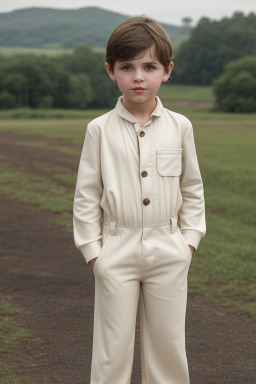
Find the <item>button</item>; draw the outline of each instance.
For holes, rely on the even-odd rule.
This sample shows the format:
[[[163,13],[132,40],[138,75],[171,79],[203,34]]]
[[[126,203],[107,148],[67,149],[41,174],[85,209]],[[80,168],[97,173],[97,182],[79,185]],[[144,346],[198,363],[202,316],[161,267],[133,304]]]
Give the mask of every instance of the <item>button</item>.
[[[145,136],[145,132],[143,131],[140,132],[140,137],[141,137]]]
[[[146,177],[148,174],[148,172],[146,171],[142,171],[141,173],[142,177]]]
[[[146,197],[143,201],[144,206],[145,205],[148,205],[150,202],[151,201],[147,198]]]

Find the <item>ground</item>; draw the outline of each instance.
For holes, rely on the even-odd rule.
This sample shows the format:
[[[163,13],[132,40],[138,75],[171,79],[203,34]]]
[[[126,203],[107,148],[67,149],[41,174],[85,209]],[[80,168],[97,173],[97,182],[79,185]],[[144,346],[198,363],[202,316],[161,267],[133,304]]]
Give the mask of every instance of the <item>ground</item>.
[[[1,255],[0,298],[26,311],[18,316],[19,325],[30,331],[34,337],[40,338],[41,342],[25,344],[9,352],[2,353],[1,361],[18,366],[20,376],[26,378],[28,383],[41,383],[43,378],[62,384],[89,384],[93,325],[94,285],[94,273],[74,245],[72,231],[54,223],[55,215],[18,202],[6,196],[0,195],[0,231]],[[255,324],[246,322],[245,317],[226,308],[212,304],[197,296],[192,296],[189,292],[186,323],[186,331],[187,353],[192,384],[255,384],[256,378],[255,363],[256,359]],[[13,164],[23,157],[30,160],[22,163],[23,171],[29,173],[44,172],[50,179],[51,169],[44,166],[43,161],[49,165],[58,162],[59,168],[68,167],[71,172],[77,172],[77,157],[74,157],[74,162],[59,153],[54,160],[51,150],[47,156],[47,149],[35,148],[25,148],[12,142],[7,134],[1,134],[2,141],[1,154],[9,155]],[[137,322],[132,384],[140,384],[139,317],[138,313]]]

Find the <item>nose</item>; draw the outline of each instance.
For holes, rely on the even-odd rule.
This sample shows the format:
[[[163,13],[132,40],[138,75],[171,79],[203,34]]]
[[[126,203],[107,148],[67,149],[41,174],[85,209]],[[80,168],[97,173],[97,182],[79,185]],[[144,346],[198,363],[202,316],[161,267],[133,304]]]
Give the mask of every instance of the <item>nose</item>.
[[[133,81],[138,82],[144,81],[143,80],[143,75],[141,70],[140,69],[136,69],[134,72]]]

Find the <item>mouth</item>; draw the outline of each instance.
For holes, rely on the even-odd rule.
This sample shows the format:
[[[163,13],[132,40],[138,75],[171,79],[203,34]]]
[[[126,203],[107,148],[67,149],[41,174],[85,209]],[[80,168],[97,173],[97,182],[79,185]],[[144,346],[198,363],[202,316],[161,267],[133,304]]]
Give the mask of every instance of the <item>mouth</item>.
[[[132,89],[135,93],[141,93],[146,90],[144,89],[146,88],[141,87],[136,87]]]

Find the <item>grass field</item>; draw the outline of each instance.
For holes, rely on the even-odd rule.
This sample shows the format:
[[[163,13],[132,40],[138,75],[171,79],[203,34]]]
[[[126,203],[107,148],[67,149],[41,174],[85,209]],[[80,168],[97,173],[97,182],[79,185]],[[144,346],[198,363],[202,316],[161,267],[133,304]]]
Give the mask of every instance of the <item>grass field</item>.
[[[169,79],[168,83],[164,84],[159,90],[158,94],[161,99],[167,101],[165,102],[172,101],[187,101],[194,102],[192,101],[209,102],[213,102],[214,100],[213,92],[212,87],[208,86],[191,86],[173,85]]]
[[[162,86],[158,93],[165,107],[177,112],[185,115],[193,121],[193,122],[204,121],[216,123],[227,122],[256,123],[256,113],[252,114],[243,114],[245,113],[236,114],[226,113],[215,111],[213,90],[208,86],[182,86],[174,85],[170,83],[170,84]],[[107,112],[107,109],[97,110],[73,110],[51,109],[46,110],[26,108],[17,108],[19,109],[5,110],[0,110],[0,120],[11,120],[18,119],[29,120],[33,119],[48,120],[45,124],[48,125],[52,123],[49,120],[56,119],[64,119],[72,121],[81,119],[90,120],[99,115]],[[22,124],[22,131],[29,133],[25,127],[26,123]],[[38,131],[37,126],[33,123],[31,123],[35,132]],[[72,131],[70,131],[70,137],[72,137]]]
[[[51,47],[53,48],[48,48],[42,49],[44,48],[35,48],[15,47],[0,47],[0,55],[2,55],[8,57],[23,54],[21,55],[26,54],[43,55],[53,57],[68,53],[72,53],[72,49],[63,49],[57,48]]]
[[[65,49],[61,48],[58,44],[49,44],[44,48],[40,48],[18,47],[0,47],[0,55],[2,55],[8,57],[23,54],[32,54],[41,56],[42,55],[46,56],[53,57],[68,53],[72,53],[74,49]],[[97,47],[92,47],[93,51],[99,53],[105,54],[105,47],[99,47],[95,46]],[[181,43],[175,43],[174,42],[173,47],[175,53]]]
[[[211,88],[206,87],[202,88],[184,87],[163,87],[160,95],[166,106],[189,117],[193,123],[198,156],[205,189],[207,228],[207,235],[201,242],[199,249],[194,255],[189,274],[189,292],[207,297],[209,301],[216,302],[233,308],[253,319],[256,319],[256,303],[255,299],[256,287],[255,249],[256,241],[256,206],[254,201],[256,193],[256,176],[255,172],[256,156],[255,148],[256,136],[256,115],[241,114],[237,115],[216,113],[203,102],[212,102]],[[1,156],[0,193],[4,193],[18,200],[55,213],[57,222],[71,229],[73,197],[76,179],[76,174],[56,172],[51,179],[38,175],[23,174],[22,167],[17,166],[15,173],[11,168],[7,157]],[[78,164],[87,122],[103,111],[77,111],[61,111],[63,119],[56,119],[53,111],[41,111],[45,119],[11,119],[13,111],[0,112],[0,131],[24,133],[24,146],[43,147],[44,143],[39,140],[25,141],[31,134],[53,139],[63,139],[67,143],[60,145],[49,145],[48,150],[56,151],[67,156],[76,155]]]

